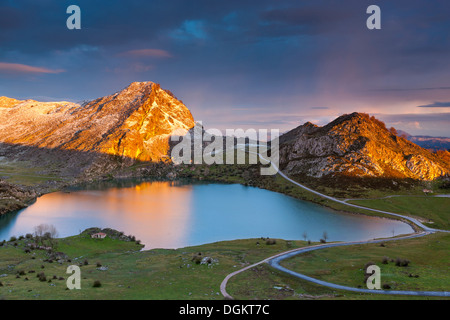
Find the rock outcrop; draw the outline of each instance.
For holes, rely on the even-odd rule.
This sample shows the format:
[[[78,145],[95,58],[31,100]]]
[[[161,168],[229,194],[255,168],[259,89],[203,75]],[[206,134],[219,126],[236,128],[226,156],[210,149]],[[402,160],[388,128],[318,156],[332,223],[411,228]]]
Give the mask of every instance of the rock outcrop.
[[[60,174],[75,175],[92,171],[105,172],[118,165],[130,165],[137,160],[157,162],[168,158],[169,139],[172,134],[191,129],[194,125],[194,120],[190,112],[182,102],[175,98],[171,92],[162,89],[158,84],[150,82],[134,82],[120,92],[91,101],[81,105],[69,102],[39,102],[31,100],[21,101],[4,97],[0,97],[0,156],[26,158],[33,159],[48,166],[55,162]]]
[[[30,188],[22,187],[14,185],[0,179],[0,216],[5,213],[21,209],[27,206],[32,202],[33,202],[37,195],[35,191]]]
[[[302,174],[314,177],[320,177],[328,175],[340,175],[382,177],[409,178],[424,180],[432,180],[438,177],[450,174],[450,162],[444,158],[392,133],[381,121],[362,113],[352,113],[338,118],[325,126],[320,127],[308,122],[288,132],[280,137],[280,168],[288,174]]]

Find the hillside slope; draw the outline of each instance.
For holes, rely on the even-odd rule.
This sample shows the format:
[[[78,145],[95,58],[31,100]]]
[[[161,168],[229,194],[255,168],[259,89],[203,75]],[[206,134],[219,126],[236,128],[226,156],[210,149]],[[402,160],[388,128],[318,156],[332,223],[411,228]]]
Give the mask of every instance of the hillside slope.
[[[189,130],[194,124],[194,120],[190,112],[182,102],[178,100],[169,92],[164,90],[157,84],[150,82],[134,82],[120,92],[94,100],[82,105],[69,102],[39,102],[31,100],[22,101],[4,97],[0,97],[0,130],[1,156],[14,157],[21,159],[29,158],[45,162],[65,163],[64,171],[71,174],[88,170],[104,168],[105,159],[119,159],[121,163],[132,164],[135,160],[146,161],[159,161],[166,158],[169,150],[169,137],[179,130]]]
[[[354,113],[341,116],[324,126],[320,127],[308,122],[288,132],[280,137],[280,168],[288,174],[302,174],[314,177],[345,175],[361,177],[383,177],[410,178],[424,180],[432,180],[438,177],[450,174],[450,163],[445,159],[413,143],[390,132],[381,121],[362,113]]]

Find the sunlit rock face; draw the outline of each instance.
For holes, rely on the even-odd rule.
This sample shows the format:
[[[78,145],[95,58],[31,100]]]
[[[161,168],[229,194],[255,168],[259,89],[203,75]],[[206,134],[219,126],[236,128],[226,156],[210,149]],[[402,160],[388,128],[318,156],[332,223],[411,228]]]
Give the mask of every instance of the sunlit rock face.
[[[38,147],[37,150],[22,148],[23,152],[32,153],[37,153],[43,149],[52,150],[77,151],[70,156],[84,158],[79,160],[87,163],[88,167],[99,166],[104,159],[102,155],[115,156],[123,161],[130,163],[136,160],[147,161],[160,161],[168,157],[169,139],[173,132],[181,129],[188,130],[194,126],[194,119],[186,106],[169,92],[162,89],[158,84],[151,82],[134,82],[120,92],[91,101],[82,105],[69,102],[39,102],[31,100],[21,101],[3,97],[0,98],[0,141],[5,146],[10,146],[11,151],[16,146]],[[60,154],[53,154],[55,159],[59,157],[66,158]],[[74,159],[67,159],[69,163]]]
[[[353,113],[348,115],[344,115],[322,127],[307,123],[294,129],[283,135],[280,139],[280,168],[289,174],[304,174],[314,177],[321,177],[327,175],[337,175],[341,174],[359,176],[410,178],[425,180],[432,180],[440,176],[450,174],[450,163],[445,159],[413,143],[390,132],[381,121],[362,113]]]

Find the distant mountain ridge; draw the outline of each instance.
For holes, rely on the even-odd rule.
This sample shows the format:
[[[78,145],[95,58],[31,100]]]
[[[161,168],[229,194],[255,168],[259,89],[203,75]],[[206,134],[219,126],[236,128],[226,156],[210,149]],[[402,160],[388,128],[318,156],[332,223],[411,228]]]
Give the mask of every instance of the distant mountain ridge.
[[[280,136],[280,167],[284,172],[294,175],[306,175],[314,177],[345,175],[361,177],[383,177],[410,178],[424,180],[432,180],[438,177],[450,174],[450,163],[445,157],[441,157],[409,141],[390,132],[381,121],[366,114],[357,112],[341,116],[323,127],[318,126],[308,122]]]
[[[403,136],[408,140],[424,148],[434,150],[434,151],[441,150],[450,150],[450,137],[437,137],[418,135],[419,136],[414,136],[406,132],[401,130],[397,130],[399,136]]]

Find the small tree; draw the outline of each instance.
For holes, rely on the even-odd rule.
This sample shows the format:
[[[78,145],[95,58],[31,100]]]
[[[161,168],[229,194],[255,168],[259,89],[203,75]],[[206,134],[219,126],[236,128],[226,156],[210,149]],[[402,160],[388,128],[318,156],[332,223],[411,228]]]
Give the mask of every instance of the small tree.
[[[390,133],[394,135],[398,135],[398,134],[397,130],[393,127],[392,126],[389,130]]]
[[[304,231],[302,237],[303,235],[304,240],[307,241],[307,236],[308,236],[306,231]]]
[[[325,243],[328,239],[328,233],[325,231],[324,230],[322,238],[325,240]]]
[[[36,240],[37,243],[43,245],[47,242],[47,245],[53,248],[56,248],[57,243],[56,239],[58,236],[58,232],[55,226],[54,225],[40,224],[34,228],[34,233]]]

